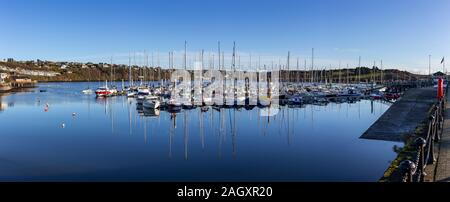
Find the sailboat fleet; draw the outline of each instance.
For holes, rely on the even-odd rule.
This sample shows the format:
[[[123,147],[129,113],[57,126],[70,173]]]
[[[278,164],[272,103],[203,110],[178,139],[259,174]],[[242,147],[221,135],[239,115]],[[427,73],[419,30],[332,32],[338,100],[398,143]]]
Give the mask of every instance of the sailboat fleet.
[[[187,100],[174,99],[172,95],[175,91],[177,82],[166,82],[162,79],[159,70],[156,82],[144,84],[144,75],[139,76],[141,82],[137,86],[133,81],[133,75],[131,65],[131,56],[129,60],[129,86],[125,87],[123,83],[120,91],[114,86],[108,86],[108,81],[105,81],[105,85],[97,88],[95,91],[96,97],[107,97],[119,95],[124,95],[129,98],[136,99],[136,103],[143,108],[148,109],[163,109],[172,112],[177,112],[183,109],[192,109],[197,107],[201,107],[202,111],[207,111],[210,106],[217,110],[230,107],[252,109],[255,102],[258,107],[268,107],[274,104],[274,99],[279,100],[275,104],[280,105],[301,106],[306,104],[325,105],[331,102],[353,102],[363,99],[385,99],[386,88],[381,85],[377,85],[372,83],[349,83],[347,69],[347,82],[343,82],[340,75],[337,83],[331,83],[327,77],[319,74],[314,70],[313,55],[312,60],[311,71],[306,71],[306,59],[305,62],[305,71],[304,78],[292,78],[288,61],[286,67],[289,73],[289,78],[281,82],[278,88],[272,89],[273,85],[267,85],[261,89],[243,88],[236,88],[236,86],[248,86],[251,81],[235,80],[233,85],[225,85],[226,82],[233,82],[228,79],[225,73],[223,95],[232,95],[233,99],[224,99],[223,104],[214,104],[216,100],[219,96],[214,93],[210,96],[206,96],[202,90],[213,83],[210,81],[205,81],[201,80],[192,82],[192,89],[194,89],[194,83],[198,82],[202,88],[200,96],[193,93],[195,91],[183,91],[179,92],[180,97],[186,98]],[[220,41],[218,46],[219,50],[219,71],[224,71],[224,54],[220,52]],[[236,53],[234,44],[231,67],[231,71],[236,71]],[[169,53],[169,68],[173,69],[173,53]],[[187,61],[186,42],[185,42],[184,65],[184,69],[187,70]],[[398,99],[400,95],[388,93],[388,99]],[[261,96],[258,91],[265,91],[278,92]],[[210,55],[209,64],[210,69],[214,69]],[[111,80],[113,78],[112,61],[111,63]],[[269,68],[264,65],[263,71],[269,71]],[[203,66],[203,50],[200,56]],[[261,70],[260,61],[258,61],[258,70]],[[297,57],[297,70],[299,70],[299,62]],[[82,93],[89,94],[88,90]],[[311,76],[309,81],[307,73]],[[288,60],[289,62],[290,53],[288,53]],[[271,84],[271,80],[267,82]]]

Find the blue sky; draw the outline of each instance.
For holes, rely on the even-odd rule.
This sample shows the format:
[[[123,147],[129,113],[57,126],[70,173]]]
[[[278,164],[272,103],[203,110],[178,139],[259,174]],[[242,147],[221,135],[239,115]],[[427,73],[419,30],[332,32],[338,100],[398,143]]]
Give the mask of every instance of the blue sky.
[[[285,63],[287,51],[291,51],[294,64],[298,56],[302,67],[305,59],[310,66],[311,48],[315,48],[316,63],[317,67],[337,67],[340,61],[342,66],[357,64],[358,55],[362,57],[362,64],[368,66],[383,60],[384,67],[406,69],[412,71],[428,72],[428,54],[432,55],[433,70],[441,69],[439,63],[442,57],[450,54],[450,1],[446,0],[278,0],[198,0],[108,1],[68,0],[64,1],[48,0],[0,0],[1,5],[0,20],[0,58],[64,60],[77,61],[109,62],[111,55],[117,63],[127,63],[129,53],[137,52],[139,64],[143,61],[139,53],[145,50],[149,53],[153,52],[155,59],[159,52],[161,65],[167,64],[168,51],[176,51],[175,58],[181,58],[181,52],[184,48],[184,40],[188,40],[188,48],[191,60],[202,49],[216,52],[217,41],[221,41],[222,47],[228,60],[235,40],[243,65],[248,64],[250,54],[254,57],[252,64],[257,64],[256,58],[262,57],[262,63],[269,65],[271,61]],[[181,60],[176,60],[175,65],[181,64]]]

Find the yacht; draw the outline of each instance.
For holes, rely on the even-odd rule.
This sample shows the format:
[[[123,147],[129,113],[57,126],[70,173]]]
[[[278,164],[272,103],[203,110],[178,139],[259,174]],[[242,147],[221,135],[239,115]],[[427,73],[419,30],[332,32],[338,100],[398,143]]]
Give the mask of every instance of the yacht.
[[[153,109],[158,109],[160,106],[160,102],[159,97],[155,96],[147,96],[143,102],[143,106],[144,108]]]
[[[102,97],[111,96],[117,94],[117,90],[113,88],[109,88],[106,80],[105,85],[106,86],[104,86],[97,88],[97,91],[96,89],[95,93],[98,97]]]
[[[303,103],[303,98],[300,96],[293,96],[288,100],[288,104],[295,105],[299,105]]]

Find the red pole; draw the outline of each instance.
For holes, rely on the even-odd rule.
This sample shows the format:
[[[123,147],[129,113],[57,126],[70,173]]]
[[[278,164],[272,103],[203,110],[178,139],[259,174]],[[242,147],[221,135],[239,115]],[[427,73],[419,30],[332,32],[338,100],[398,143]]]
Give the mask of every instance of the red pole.
[[[438,99],[442,99],[443,97],[443,80],[444,79],[440,78],[438,80]]]

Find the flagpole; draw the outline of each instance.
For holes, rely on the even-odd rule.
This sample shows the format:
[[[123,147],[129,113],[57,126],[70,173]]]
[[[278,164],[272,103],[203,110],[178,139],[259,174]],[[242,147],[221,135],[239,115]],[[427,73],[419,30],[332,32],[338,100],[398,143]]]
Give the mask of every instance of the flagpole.
[[[429,55],[429,75],[431,78],[431,55]]]

